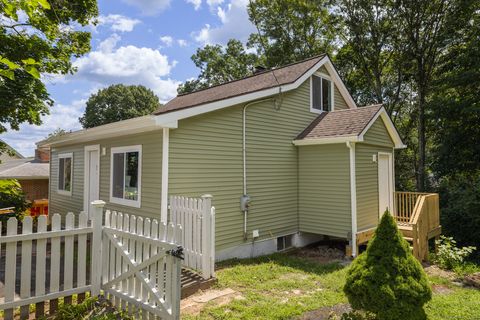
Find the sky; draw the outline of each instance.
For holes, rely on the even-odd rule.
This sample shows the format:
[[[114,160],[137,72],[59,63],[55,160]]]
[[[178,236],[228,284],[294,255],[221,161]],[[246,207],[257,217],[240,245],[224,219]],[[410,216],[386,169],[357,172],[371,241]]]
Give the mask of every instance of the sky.
[[[69,131],[82,129],[78,119],[85,111],[85,103],[90,95],[112,84],[122,83],[129,85],[140,84],[152,89],[163,103],[175,97],[178,84],[198,75],[199,71],[190,58],[197,48],[210,44],[225,44],[231,38],[239,39],[245,43],[248,37],[255,29],[248,19],[246,8],[249,0],[98,0],[99,16],[97,25],[85,27],[92,35],[91,52],[73,61],[78,70],[74,75],[62,76],[45,76],[44,81],[55,104],[48,115],[42,118],[43,124],[39,126],[23,124],[18,132],[10,130],[0,136],[3,140],[25,156],[33,156],[36,142],[42,140],[50,133],[59,128]]]

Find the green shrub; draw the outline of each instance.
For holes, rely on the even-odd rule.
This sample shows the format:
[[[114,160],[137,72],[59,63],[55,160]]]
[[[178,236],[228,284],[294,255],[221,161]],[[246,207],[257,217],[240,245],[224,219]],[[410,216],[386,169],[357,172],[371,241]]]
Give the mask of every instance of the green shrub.
[[[461,266],[465,263],[465,259],[476,249],[476,247],[470,246],[460,248],[456,246],[456,241],[451,237],[441,236],[439,240],[436,240],[437,250],[436,254],[434,256],[434,263],[444,269],[452,270]]]
[[[391,214],[386,211],[382,218],[373,238],[368,245],[367,250],[354,260],[348,272],[344,291],[353,309],[362,310],[373,313],[381,320],[412,319],[426,319],[423,305],[431,299],[432,293],[422,266],[412,255],[408,244],[401,235]]]
[[[14,213],[12,214],[0,215],[0,220],[2,223],[3,228],[5,228],[8,218],[15,216],[20,221],[24,213],[30,206],[26,200],[24,193],[20,184],[17,180],[13,179],[7,179],[5,180],[0,180],[0,208],[6,208],[13,207]]]

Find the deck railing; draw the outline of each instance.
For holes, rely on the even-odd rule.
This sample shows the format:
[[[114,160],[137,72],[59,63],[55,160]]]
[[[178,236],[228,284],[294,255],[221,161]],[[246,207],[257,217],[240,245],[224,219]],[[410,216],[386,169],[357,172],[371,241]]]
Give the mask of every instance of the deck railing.
[[[398,222],[405,223],[410,223],[414,212],[415,211],[415,207],[420,197],[424,195],[428,195],[428,193],[414,192],[394,192],[394,214],[395,218]]]

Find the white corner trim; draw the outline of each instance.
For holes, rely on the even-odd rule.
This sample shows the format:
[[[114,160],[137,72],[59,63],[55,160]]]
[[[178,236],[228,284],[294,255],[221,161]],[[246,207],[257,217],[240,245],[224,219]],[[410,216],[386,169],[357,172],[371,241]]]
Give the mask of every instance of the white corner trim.
[[[169,128],[163,128],[162,145],[162,170],[161,193],[161,217],[160,215],[161,222],[167,222],[168,216],[168,200],[169,166]]]
[[[88,189],[90,181],[89,182],[90,176],[91,176],[89,171],[90,165],[90,156],[89,152],[92,151],[98,151],[98,162],[99,168],[97,174],[97,178],[99,185],[100,183],[100,146],[101,145],[98,144],[94,145],[89,145],[84,147],[84,185],[83,183],[84,189],[83,210],[84,212],[88,212],[89,205],[88,203],[89,191]]]
[[[355,158],[356,156],[355,147],[355,143],[351,142],[347,142],[346,144],[349,149],[350,161],[350,183],[351,205],[351,224],[352,232],[351,230],[352,238],[352,243],[351,241],[352,249],[352,256],[356,258],[357,252],[356,236],[357,234],[357,210],[356,187],[356,162]]]
[[[357,107],[353,99],[349,93],[340,77],[336,71],[329,57],[326,56],[317,63],[300,77],[295,82],[278,87],[271,88],[230,98],[201,105],[178,110],[162,114],[157,115],[157,123],[162,126],[166,126],[179,120],[191,117],[213,111],[259,99],[262,99],[279,93],[279,89],[283,92],[291,91],[297,88],[306,81],[324,64],[328,72],[329,71],[331,79],[345,99],[348,106],[353,109]]]
[[[74,175],[73,177],[74,167],[74,162],[73,153],[71,152],[69,153],[64,153],[58,154],[57,159],[59,163],[60,159],[71,158],[71,172],[70,177],[71,181],[70,182],[71,186],[70,187],[70,191],[64,190],[59,189],[58,178],[59,180],[59,171],[60,167],[58,163],[57,172],[57,186],[56,190],[57,194],[58,194],[66,196],[72,196],[73,187]]]
[[[353,142],[361,142],[364,140],[359,137],[355,135],[351,135],[351,136],[329,137],[331,138],[315,138],[296,140],[293,141],[293,144],[297,146],[315,145],[330,144],[340,143]]]
[[[113,203],[137,208],[141,208],[142,178],[142,164],[143,160],[142,149],[142,145],[131,145],[133,146],[112,147],[110,153],[110,184],[109,199],[111,203]],[[132,200],[114,197],[113,194],[113,153],[125,153],[127,152],[139,152],[138,177],[138,195],[137,200]]]
[[[404,145],[399,134],[394,125],[392,121],[388,115],[384,107],[381,107],[377,113],[370,121],[364,129],[359,136],[363,140],[366,133],[371,127],[379,117],[381,117],[386,128],[393,142],[396,149],[402,149],[407,147]]]

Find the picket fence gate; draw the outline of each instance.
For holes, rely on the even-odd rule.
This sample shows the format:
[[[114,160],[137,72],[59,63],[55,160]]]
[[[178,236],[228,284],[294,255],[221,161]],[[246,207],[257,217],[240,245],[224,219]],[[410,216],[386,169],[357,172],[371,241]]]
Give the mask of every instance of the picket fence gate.
[[[45,302],[49,301],[49,315],[53,314],[58,305],[58,298],[64,298],[64,302],[71,303],[73,294],[78,295],[78,300],[83,301],[86,292],[90,292],[92,296],[98,296],[102,289],[108,298],[118,307],[125,310],[136,318],[151,319],[179,319],[181,280],[182,227],[171,222],[167,225],[158,221],[117,212],[105,211],[105,227],[102,223],[104,201],[95,201],[91,224],[85,213],[79,213],[77,225],[74,213],[68,213],[65,218],[65,226],[62,230],[61,217],[58,213],[51,217],[51,230],[47,230],[47,216],[38,216],[36,232],[31,217],[24,217],[21,234],[17,234],[18,222],[15,218],[8,219],[6,236],[0,236],[0,246],[5,245],[5,262],[4,299],[0,303],[0,310],[4,310],[4,319],[8,320],[13,319],[15,309],[20,307],[20,319],[28,319],[31,305],[35,304],[36,319],[45,315]],[[20,294],[16,297],[16,286],[19,282]]]
[[[175,225],[182,225],[184,233],[177,238],[177,242],[181,243],[184,250],[184,258],[183,265],[188,268],[196,270],[201,274],[203,278],[208,279],[215,276],[214,270],[215,260],[215,207],[212,206],[210,195],[203,195],[201,199],[178,196],[171,196],[169,207],[169,221]]]

